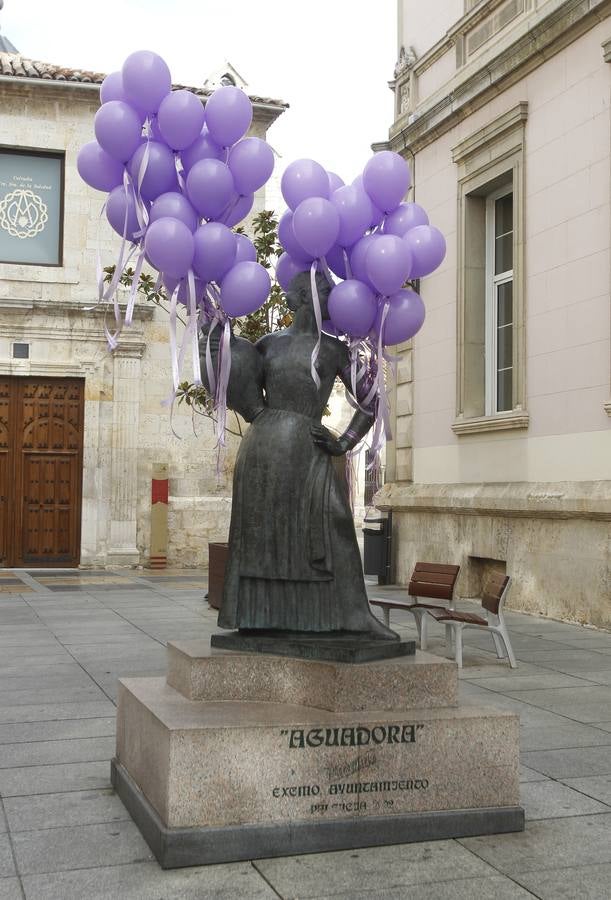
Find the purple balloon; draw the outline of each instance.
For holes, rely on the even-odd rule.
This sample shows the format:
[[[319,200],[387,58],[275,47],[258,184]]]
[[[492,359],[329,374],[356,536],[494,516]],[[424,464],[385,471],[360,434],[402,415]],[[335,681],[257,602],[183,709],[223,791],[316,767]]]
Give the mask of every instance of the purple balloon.
[[[192,264],[194,253],[194,244],[193,235],[184,223],[167,217],[159,219],[148,226],[145,238],[145,250],[153,266],[161,272],[175,278],[180,278],[186,275]]]
[[[364,168],[362,176],[362,185],[375,206],[387,215],[396,209],[411,185],[411,173],[407,162],[398,154],[392,151],[381,151],[374,154]]]
[[[336,244],[324,255],[328,266],[331,271],[340,278],[344,279],[348,277],[348,272],[346,266],[346,260],[344,254],[346,252],[344,248]]]
[[[178,285],[179,287],[177,301],[185,306],[189,306],[188,283],[188,278],[177,279],[167,275],[163,275],[163,284],[169,299]],[[203,297],[205,289],[205,285],[198,277],[194,278],[195,296],[196,303],[199,303]]]
[[[314,257],[303,249],[297,241],[293,229],[293,212],[288,210],[280,217],[278,228],[278,240],[289,255],[297,262],[312,262]]]
[[[194,164],[188,174],[186,184],[188,196],[193,205],[202,216],[207,219],[217,219],[226,211],[234,193],[234,187],[233,178],[226,164],[214,159],[204,159]]]
[[[246,133],[251,124],[253,113],[251,101],[245,92],[234,86],[227,85],[216,89],[207,102],[205,110],[207,124],[211,137],[217,145],[224,147],[230,147]]]
[[[340,332],[347,333],[352,337],[359,338],[365,337],[369,332],[375,320],[378,308],[375,295],[368,286],[355,279],[348,279],[335,286],[329,295],[328,306],[330,319]]]
[[[111,226],[118,234],[135,243],[140,239],[134,235],[141,230],[137,215],[134,191],[131,186],[126,190],[125,186],[121,184],[114,188],[109,195],[106,206],[106,213],[107,219]]]
[[[171,91],[171,77],[169,68],[161,57],[150,51],[138,51],[129,55],[124,63],[121,71],[124,92],[129,102],[137,108],[141,109],[150,114],[156,112],[162,100]]]
[[[156,198],[152,205],[150,213],[150,222],[167,217],[177,219],[183,222],[193,233],[197,228],[199,223],[197,214],[187,199],[180,192],[172,191],[163,194]]]
[[[192,91],[182,89],[171,93],[164,97],[159,107],[157,118],[159,129],[166,143],[175,150],[179,151],[187,148],[195,141],[200,134],[204,123],[205,116],[204,107],[201,101]]]
[[[389,299],[389,306],[383,328],[382,342],[384,346],[392,346],[411,339],[421,327],[425,318],[425,307],[421,298],[414,290],[407,288],[394,293]],[[374,327],[375,331],[379,334],[383,314],[384,304],[381,302]]]
[[[205,125],[201,132],[192,144],[182,151],[180,155],[181,161],[184,169],[188,173],[195,163],[203,159],[216,159],[221,161],[225,161],[225,151],[213,142]]]
[[[80,150],[77,159],[77,169],[82,179],[91,187],[104,192],[110,191],[123,182],[124,166],[104,151],[96,141],[91,141],[83,146]]]
[[[345,183],[340,176],[333,172],[328,171],[329,187],[329,197],[331,197],[336,190],[345,185]]]
[[[161,194],[178,189],[178,184],[173,152],[164,144],[152,140],[140,145],[130,160],[128,167],[130,174],[137,190],[140,173],[140,168],[148,147],[148,159],[140,190],[141,196],[146,200],[154,200]]]
[[[237,247],[236,236],[224,225],[218,222],[203,223],[194,234],[194,250],[193,265],[194,269],[204,282],[220,282],[235,263]]]
[[[368,279],[378,292],[385,296],[393,294],[400,289],[410,275],[412,264],[412,255],[404,240],[394,235],[382,235],[367,248],[365,263]]]
[[[248,137],[241,140],[232,147],[228,157],[228,166],[233,176],[236,191],[243,196],[254,193],[265,184],[271,175],[274,167],[274,155],[270,146],[264,141],[255,137]]]
[[[97,141],[104,150],[112,157],[123,163],[127,162],[141,143],[142,131],[142,123],[137,113],[126,103],[116,100],[112,100],[100,107],[96,113],[94,120],[94,129]]]
[[[431,273],[439,266],[445,257],[446,249],[446,244],[443,234],[436,227],[428,225],[420,225],[409,230],[402,240],[409,248],[413,261],[411,275],[414,278],[422,277]]]
[[[222,216],[222,222],[228,227],[233,227],[243,220],[250,212],[254,204],[254,194],[243,196],[234,193],[228,205],[227,211]]]
[[[372,217],[370,223],[370,228],[375,228],[384,220],[384,214],[373,202],[365,190],[363,183],[363,175],[359,175],[353,180],[352,184],[358,191],[364,193],[370,201],[372,210]]]
[[[384,234],[393,234],[400,237],[404,237],[408,230],[420,225],[428,225],[429,221],[425,210],[417,204],[412,202],[406,202],[400,204],[395,211],[386,218],[383,228]]]
[[[368,277],[366,265],[366,255],[369,248],[379,237],[378,235],[370,234],[360,239],[354,246],[350,252],[350,263],[353,277],[372,287],[373,287]]]
[[[133,108],[143,123],[146,116],[146,112],[130,103],[125,93],[123,85],[122,75],[120,71],[115,71],[106,76],[100,87],[100,102],[103,104],[114,100],[118,100],[129,104]]]
[[[221,305],[228,316],[241,316],[248,315],[257,310],[268,298],[271,287],[271,280],[268,272],[260,263],[246,261],[238,263],[230,270],[224,278],[221,285]]]
[[[257,252],[255,247],[251,240],[244,234],[236,234],[235,236],[237,244],[235,262],[250,261],[257,262]]]
[[[309,271],[310,265],[307,263],[301,263],[292,259],[289,254],[285,252],[279,258],[276,267],[276,279],[284,291],[288,291],[292,279],[298,274],[305,271]]]
[[[375,205],[386,214],[391,213],[399,204],[409,188],[411,181],[411,176],[408,164],[400,155],[392,151],[380,151],[373,156],[366,165],[363,172],[363,186]]]
[[[338,238],[340,227],[340,217],[337,210],[330,201],[320,197],[309,197],[301,202],[295,211],[293,217],[293,231],[298,242],[306,252],[317,258],[324,256],[333,246]]]
[[[294,211],[303,200],[314,197],[328,199],[330,195],[330,187],[328,174],[320,164],[311,159],[300,159],[289,164],[283,174],[281,181],[281,190],[286,203]]]
[[[369,228],[373,213],[371,202],[366,194],[353,185],[348,185],[340,188],[333,193],[331,201],[339,213],[340,221],[340,228],[337,243],[345,248],[351,246],[363,236],[365,231]]]

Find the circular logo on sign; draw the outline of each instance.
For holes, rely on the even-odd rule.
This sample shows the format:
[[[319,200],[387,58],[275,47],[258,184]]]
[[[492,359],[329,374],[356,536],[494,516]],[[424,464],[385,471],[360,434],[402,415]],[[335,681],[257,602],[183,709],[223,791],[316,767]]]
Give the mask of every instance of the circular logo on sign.
[[[7,194],[0,202],[0,227],[8,231],[11,236],[23,239],[35,237],[43,230],[48,220],[47,206],[40,197],[28,189],[17,189]]]

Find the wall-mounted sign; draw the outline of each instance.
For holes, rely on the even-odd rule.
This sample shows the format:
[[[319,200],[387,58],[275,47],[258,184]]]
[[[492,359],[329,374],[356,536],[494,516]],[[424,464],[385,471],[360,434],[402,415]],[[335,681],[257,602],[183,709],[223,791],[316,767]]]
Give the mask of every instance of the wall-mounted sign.
[[[59,154],[48,154],[0,149],[0,262],[58,266],[62,264],[63,208],[63,188],[64,156]]]

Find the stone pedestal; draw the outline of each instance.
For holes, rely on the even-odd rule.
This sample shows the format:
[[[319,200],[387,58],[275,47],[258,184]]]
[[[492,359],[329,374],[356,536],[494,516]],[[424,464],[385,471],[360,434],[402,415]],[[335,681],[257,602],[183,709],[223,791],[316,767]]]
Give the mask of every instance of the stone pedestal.
[[[170,867],[517,830],[523,829],[523,812],[519,805],[518,758],[518,716],[492,709],[457,706],[457,669],[454,663],[418,651],[414,656],[357,665],[212,651],[201,642],[176,642],[168,645],[168,678],[138,678],[121,680],[118,700],[117,755],[112,768],[113,784],[163,867]]]

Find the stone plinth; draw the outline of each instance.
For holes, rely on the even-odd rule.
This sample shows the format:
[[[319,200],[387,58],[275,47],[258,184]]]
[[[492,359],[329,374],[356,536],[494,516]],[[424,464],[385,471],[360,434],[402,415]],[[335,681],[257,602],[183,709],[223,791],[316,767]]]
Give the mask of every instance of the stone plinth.
[[[423,653],[402,659],[356,665],[208,652],[199,641],[170,644],[168,678],[138,678],[121,680],[118,699],[117,756],[113,763],[113,783],[162,865],[168,867],[517,830],[523,829],[523,812],[519,806],[518,757],[518,716],[492,709],[456,706],[456,666]]]
[[[331,711],[379,710],[384,711],[453,706],[457,703],[458,677],[455,663],[421,652],[396,659],[373,662],[365,666],[242,653],[222,654],[210,649],[206,641],[172,641],[168,645],[168,684],[189,699],[207,701],[237,701],[300,705]]]

